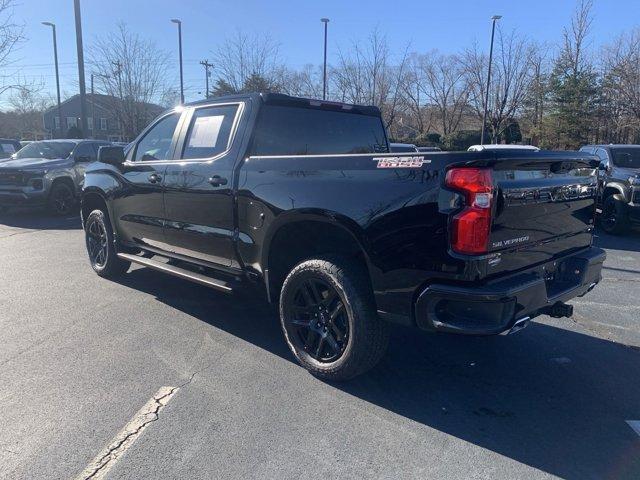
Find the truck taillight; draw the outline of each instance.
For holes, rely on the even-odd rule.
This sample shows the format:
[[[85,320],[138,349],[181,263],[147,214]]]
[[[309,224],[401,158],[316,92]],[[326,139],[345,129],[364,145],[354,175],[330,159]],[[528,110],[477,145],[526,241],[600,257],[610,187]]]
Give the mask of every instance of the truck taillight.
[[[453,217],[451,224],[451,248],[458,253],[467,254],[481,254],[487,252],[491,220],[491,210],[493,186],[491,170],[483,168],[452,168],[447,172],[445,182],[446,186],[462,193],[465,197],[465,208]]]

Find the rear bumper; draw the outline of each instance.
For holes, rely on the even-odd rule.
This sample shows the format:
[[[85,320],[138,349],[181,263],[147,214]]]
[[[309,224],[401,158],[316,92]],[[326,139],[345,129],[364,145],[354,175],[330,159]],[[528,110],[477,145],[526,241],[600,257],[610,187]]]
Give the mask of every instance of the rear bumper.
[[[593,288],[601,279],[601,269],[607,254],[601,249],[592,247],[585,250],[479,286],[458,286],[439,284],[428,285],[420,294],[415,305],[415,316],[417,325],[424,330],[476,335],[485,335],[498,334],[509,330],[520,320],[551,312],[554,305],[585,294]]]

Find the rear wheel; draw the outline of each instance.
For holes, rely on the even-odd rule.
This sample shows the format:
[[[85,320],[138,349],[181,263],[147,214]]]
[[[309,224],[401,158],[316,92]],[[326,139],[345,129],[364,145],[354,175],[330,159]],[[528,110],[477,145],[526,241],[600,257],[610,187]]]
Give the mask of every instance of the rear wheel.
[[[130,262],[125,261],[117,257],[117,253],[115,249],[113,232],[105,214],[102,210],[93,210],[87,218],[85,225],[85,234],[86,246],[92,268],[98,275],[107,278],[113,278],[126,273],[130,266]]]
[[[625,201],[620,194],[615,194],[607,197],[604,202],[602,210],[601,221],[600,221],[602,229],[606,232],[615,235],[624,233],[628,228],[629,224]]]
[[[388,342],[388,327],[377,314],[369,281],[365,271],[359,264],[342,258],[327,257],[304,261],[295,267],[285,279],[280,298],[280,315],[282,327],[289,347],[301,365],[318,377],[329,380],[348,380],[367,371],[377,364],[385,352]]]
[[[71,186],[65,182],[58,182],[53,185],[48,198],[48,207],[50,212],[55,215],[60,216],[70,215],[76,203],[74,192]]]

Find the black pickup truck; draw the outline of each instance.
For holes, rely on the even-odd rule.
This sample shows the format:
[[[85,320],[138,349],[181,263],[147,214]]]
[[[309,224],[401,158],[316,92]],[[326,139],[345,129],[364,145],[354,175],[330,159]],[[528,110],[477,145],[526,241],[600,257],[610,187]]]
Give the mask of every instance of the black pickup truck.
[[[317,376],[334,380],[351,378],[374,366],[385,350],[392,321],[430,331],[482,335],[516,332],[537,315],[570,316],[573,310],[565,301],[588,292],[600,281],[605,252],[592,246],[594,200],[597,190],[597,157],[579,152],[500,151],[391,154],[379,109],[270,94],[249,94],[204,101],[167,111],[146,129],[126,153],[119,147],[101,147],[98,161],[87,168],[82,197],[82,216],[91,266],[100,276],[113,277],[125,273],[132,262],[230,293],[240,289],[263,293],[270,302],[278,303],[285,340],[300,363]]]

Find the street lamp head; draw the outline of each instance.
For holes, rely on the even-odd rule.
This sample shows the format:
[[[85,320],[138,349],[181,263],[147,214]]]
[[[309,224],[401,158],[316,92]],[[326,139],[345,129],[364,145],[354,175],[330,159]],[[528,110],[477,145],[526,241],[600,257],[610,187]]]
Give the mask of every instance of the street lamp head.
[[[55,25],[55,24],[51,22],[44,21],[40,23],[44,24],[42,25],[54,27]]]
[[[330,21],[329,18],[324,17],[324,18],[319,19],[322,21],[320,22],[327,23]]]
[[[502,18],[502,16],[500,15],[495,15],[490,18],[495,21],[496,20],[498,20]]]
[[[172,23],[181,24],[181,20],[177,19],[171,19],[171,21]]]

